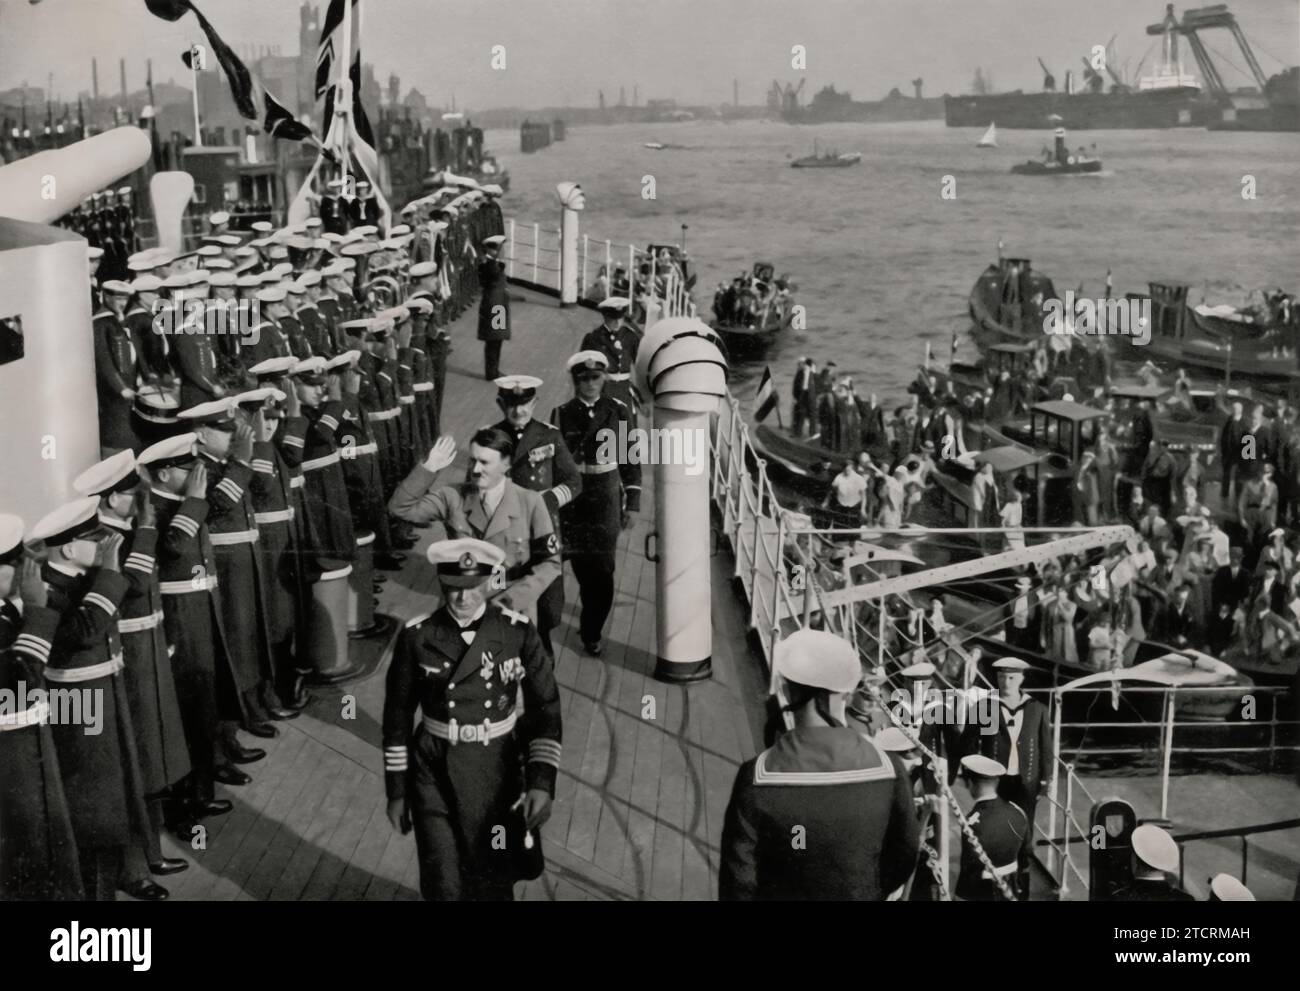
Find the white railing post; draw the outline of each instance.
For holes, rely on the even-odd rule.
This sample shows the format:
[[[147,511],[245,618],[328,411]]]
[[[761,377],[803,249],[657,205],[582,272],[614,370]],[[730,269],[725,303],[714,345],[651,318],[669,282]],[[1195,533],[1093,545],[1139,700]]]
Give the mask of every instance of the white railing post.
[[[579,299],[585,298],[588,290],[588,267],[589,245],[589,236],[584,233],[582,239],[581,276],[581,284],[579,288]]]
[[[510,279],[514,277],[514,269],[515,257],[517,249],[516,234],[516,223],[513,217],[509,221],[509,232],[510,252],[508,260],[507,275]]]
[[[613,279],[612,245],[610,240],[606,239],[604,243],[605,251],[605,265],[606,277],[609,285],[607,295],[613,295],[612,285]]]
[[[628,245],[629,256],[628,275],[628,294],[630,302],[630,312],[635,307],[636,301],[636,277],[637,273],[636,256],[636,249],[634,245]]]
[[[785,525],[784,514],[777,514],[777,533],[775,549],[776,563],[774,567],[772,605],[772,624],[767,655],[768,662],[770,667],[774,649],[780,633],[780,601],[782,593],[782,577],[784,573],[784,559],[783,554]]]
[[[556,289],[563,300],[564,292],[563,278],[565,265],[564,260],[565,247],[562,230],[557,230],[556,233],[557,240],[555,278],[556,276]]]
[[[650,299],[646,306],[645,318],[643,330],[648,329],[651,321],[651,307],[659,307],[656,276],[657,260],[652,250],[649,255],[649,274],[647,284]]]
[[[538,281],[539,248],[540,234],[540,225],[534,222],[533,229],[533,240],[532,279],[532,284],[537,285]]]

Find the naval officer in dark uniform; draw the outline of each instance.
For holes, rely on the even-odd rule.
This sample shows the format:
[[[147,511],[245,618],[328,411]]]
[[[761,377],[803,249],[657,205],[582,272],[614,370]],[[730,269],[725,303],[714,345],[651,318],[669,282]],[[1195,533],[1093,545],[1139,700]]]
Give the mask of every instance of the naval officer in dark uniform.
[[[483,239],[483,247],[485,254],[478,267],[478,277],[481,294],[477,334],[478,339],[484,342],[484,362],[485,378],[491,382],[500,376],[500,359],[503,342],[511,339],[510,313],[505,264],[499,257],[500,248],[505,239],[502,234]]]
[[[977,855],[969,837],[963,833],[960,871],[955,893],[961,900],[996,901],[1006,900],[994,877],[1001,878],[1014,893],[1014,879],[1018,866],[1019,852],[1024,845],[1028,823],[1024,812],[1018,805],[997,796],[998,782],[1006,772],[1005,766],[991,758],[976,754],[969,754],[961,759],[962,776],[975,802],[966,816],[976,839],[993,866],[992,875]]]
[[[631,524],[631,516],[639,510],[641,490],[641,466],[610,455],[611,437],[615,442],[635,426],[634,414],[622,401],[602,394],[607,363],[604,353],[584,350],[571,357],[567,364],[574,381],[576,396],[553,413],[551,422],[558,428],[583,477],[582,493],[560,512],[565,553],[579,585],[582,602],[579,631],[586,651],[594,657],[602,653],[602,631],[613,603],[615,572],[615,553],[619,532]]]
[[[436,612],[413,619],[399,637],[387,679],[383,724],[385,779],[390,823],[404,833],[415,829],[422,895],[428,900],[511,900],[526,842],[537,852],[537,830],[549,817],[561,752],[561,704],[551,661],[533,625],[522,614],[486,600],[489,587],[504,585],[506,555],[492,544],[469,538],[437,542],[429,547],[428,558],[436,568],[445,601]],[[418,725],[414,725],[417,706],[422,710]]]
[[[606,372],[604,395],[621,400],[635,415],[638,409],[632,382],[632,372],[635,364],[640,338],[637,332],[623,322],[630,303],[625,297],[609,297],[596,305],[602,316],[602,325],[587,333],[580,344],[582,349],[602,352],[609,362]]]
[[[534,418],[538,390],[543,380],[532,376],[505,376],[494,381],[498,388],[497,402],[505,417],[494,427],[513,437],[515,448],[510,470],[510,478],[517,486],[541,493],[556,533],[560,532],[560,509],[572,501],[581,490],[582,476],[558,429]],[[538,632],[547,651],[554,656],[550,635],[561,619],[564,605],[563,575],[559,574],[540,596],[537,605]]]
[[[724,821],[719,882],[721,900],[880,900],[904,883],[914,867],[920,843],[910,784],[889,756],[845,723],[845,699],[855,691],[863,674],[855,647],[830,632],[803,629],[776,644],[773,663],[783,682],[795,725],[769,748],[739,768]]]

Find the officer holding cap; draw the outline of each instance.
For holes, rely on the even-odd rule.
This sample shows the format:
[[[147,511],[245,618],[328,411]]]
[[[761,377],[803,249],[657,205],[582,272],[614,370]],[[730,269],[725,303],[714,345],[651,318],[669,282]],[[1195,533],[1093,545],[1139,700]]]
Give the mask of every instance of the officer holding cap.
[[[963,832],[960,874],[954,894],[964,900],[995,901],[1006,900],[993,877],[1001,878],[1014,892],[1019,853],[1025,842],[1028,822],[1023,809],[997,795],[998,784],[1007,769],[997,761],[979,754],[969,754],[961,759],[961,774],[974,800],[967,819],[978,843],[993,866],[991,874],[977,855],[969,837]]]
[[[905,881],[915,863],[919,839],[909,782],[885,753],[845,723],[845,702],[861,680],[861,666],[854,646],[829,632],[803,629],[777,643],[773,660],[796,724],[771,747],[740,766],[724,821],[719,882],[721,900],[881,900]]]
[[[1170,881],[1168,876],[1178,874],[1180,853],[1177,843],[1167,831],[1156,825],[1145,823],[1134,829],[1131,838],[1133,881],[1114,893],[1112,900],[1131,902],[1182,902],[1195,900],[1192,896]]]
[[[387,677],[383,722],[385,778],[390,823],[404,833],[415,829],[422,895],[428,900],[510,900],[527,829],[536,845],[538,829],[549,816],[561,754],[561,703],[551,661],[533,625],[522,614],[487,601],[490,588],[504,586],[506,557],[498,547],[475,538],[438,541],[427,550],[442,588],[443,604],[433,613],[410,620],[399,637]]]
[[[515,446],[510,472],[511,479],[516,485],[542,494],[556,534],[560,532],[560,509],[572,501],[581,490],[582,476],[558,429],[554,426],[534,418],[538,388],[543,384],[540,378],[525,375],[500,377],[495,382],[498,389],[497,403],[505,417],[494,426],[513,437]],[[537,624],[544,646],[553,654],[550,633],[560,622],[564,604],[563,575],[558,575],[539,599]]]

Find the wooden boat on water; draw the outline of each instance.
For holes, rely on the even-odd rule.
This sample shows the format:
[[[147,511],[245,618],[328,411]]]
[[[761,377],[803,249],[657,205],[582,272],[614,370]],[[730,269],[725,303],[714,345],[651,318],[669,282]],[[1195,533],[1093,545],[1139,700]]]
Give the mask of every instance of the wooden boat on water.
[[[712,326],[723,339],[729,356],[746,357],[764,353],[784,331],[789,330],[794,321],[795,303],[791,293],[777,291],[784,279],[776,280],[774,266],[765,262],[755,262],[746,285],[721,289],[714,297]]]
[[[1011,172],[1018,175],[1037,176],[1061,176],[1097,173],[1102,171],[1101,159],[1085,155],[1082,150],[1077,154],[1070,154],[1066,145],[1066,133],[1063,127],[1056,127],[1054,134],[1054,151],[1042,160],[1032,160],[1013,166]]]

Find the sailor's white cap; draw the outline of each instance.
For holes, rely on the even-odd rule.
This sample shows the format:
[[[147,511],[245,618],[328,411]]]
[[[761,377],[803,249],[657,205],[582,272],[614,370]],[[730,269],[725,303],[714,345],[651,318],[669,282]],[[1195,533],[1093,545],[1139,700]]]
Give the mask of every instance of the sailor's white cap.
[[[270,222],[264,221],[253,222],[251,226],[251,230],[264,235],[270,234],[274,231],[274,227]]]
[[[1217,901],[1256,901],[1255,895],[1240,881],[1227,873],[1220,873],[1213,878],[1210,883],[1210,900]]]
[[[391,228],[389,232],[390,238],[411,234],[411,227],[406,224],[400,224]]]
[[[626,310],[630,306],[630,302],[627,298],[610,296],[597,304],[597,309],[603,311],[618,312]]]
[[[176,435],[166,438],[144,449],[137,458],[137,464],[145,466],[165,467],[169,464],[189,460],[196,456],[197,435],[191,432]]]
[[[1000,670],[1016,672],[1022,672],[1029,669],[1031,665],[1027,662],[1019,658],[1009,656],[1001,658],[993,663],[992,667],[996,670]]]
[[[326,360],[325,365],[326,370],[331,371],[346,366],[354,366],[360,357],[361,353],[358,349],[352,349],[343,352],[333,357]]]
[[[294,272],[292,264],[285,262],[280,262],[270,268],[270,273],[280,278],[286,277]]]
[[[241,244],[241,240],[237,235],[231,234],[214,235],[214,240],[224,247],[237,247]]]
[[[496,378],[494,382],[498,389],[500,399],[507,401],[525,402],[536,396],[536,391],[543,383],[542,379],[527,375],[509,375]]]
[[[292,370],[292,376],[320,376],[326,371],[326,359],[321,356],[313,356],[296,362]]]
[[[241,280],[233,272],[227,271],[219,271],[210,275],[208,281],[211,286],[218,287],[229,287],[236,286]]]
[[[416,310],[423,314],[431,313],[434,308],[434,304],[426,297],[421,296],[408,299],[401,304],[409,310]]]
[[[934,676],[936,670],[934,664],[927,662],[918,662],[902,669],[899,673],[902,677],[911,680],[921,680],[931,678]]]
[[[264,404],[269,398],[277,402],[283,402],[286,398],[286,394],[280,389],[269,386],[265,386],[238,394],[231,399],[232,405],[241,406],[256,404]]]
[[[262,274],[248,274],[236,278],[235,284],[238,288],[245,289],[255,288],[261,286],[263,282]]]
[[[42,541],[54,546],[60,545],[75,539],[95,527],[87,525],[97,516],[99,501],[97,496],[87,496],[74,499],[56,508],[34,524],[26,538],[27,544]]]
[[[1169,833],[1160,827],[1152,824],[1144,824],[1137,827],[1132,833],[1131,840],[1132,849],[1137,858],[1149,867],[1168,873],[1176,873],[1180,861],[1178,845]]]
[[[487,246],[499,246],[504,243],[506,239],[505,235],[498,234],[484,238],[482,243]]]
[[[437,265],[431,261],[423,261],[410,266],[408,273],[411,278],[419,278],[429,276],[436,275],[438,271]]]
[[[128,296],[132,294],[133,290],[131,284],[118,280],[107,280],[101,286],[102,290],[106,293],[114,295]]]
[[[570,373],[580,369],[605,371],[608,366],[608,357],[600,351],[592,350],[585,350],[572,355],[565,364]]]
[[[291,355],[289,356],[279,356],[266,359],[249,368],[249,372],[253,375],[260,378],[289,374],[297,366],[298,359]]]
[[[352,229],[351,233],[361,238],[378,235],[378,228],[373,225],[362,225]]]
[[[217,257],[222,254],[222,250],[220,246],[216,245],[203,245],[196,249],[197,254],[205,258]]]
[[[321,272],[315,269],[308,269],[301,274],[296,281],[302,286],[307,287],[312,287],[320,284],[322,280],[322,276]]]
[[[182,411],[177,414],[178,419],[185,420],[197,425],[226,423],[233,419],[232,414],[233,407],[232,400],[228,397],[202,403]]]
[[[208,221],[215,226],[228,223],[230,219],[229,213],[225,211],[216,211],[208,216]]]
[[[89,467],[74,479],[73,486],[75,491],[84,496],[102,496],[129,485],[134,485],[136,481],[135,472],[136,459],[132,451],[125,449]]]
[[[88,261],[94,262],[100,260],[104,253],[103,249],[98,247],[87,245],[87,255]]]
[[[206,259],[205,264],[209,272],[218,271],[233,270],[234,266],[230,260],[223,257],[214,257]]]
[[[156,276],[152,275],[143,275],[133,281],[130,285],[133,293],[146,292],[158,292],[163,286],[163,281]]]
[[[777,643],[773,662],[777,673],[792,683],[839,693],[849,693],[856,689],[861,679],[861,667],[856,650],[852,644],[830,632],[801,628]]]
[[[282,302],[286,299],[287,293],[287,288],[283,286],[268,286],[259,290],[256,294],[256,298],[259,302],[268,303],[277,303]]]
[[[979,754],[969,754],[961,758],[961,766],[975,776],[994,778],[1001,777],[1007,773],[1006,767],[995,759]]]
[[[11,514],[0,514],[0,565],[14,564],[21,555],[21,550],[25,525],[23,520],[18,516]]]
[[[347,257],[355,257],[369,255],[379,250],[378,245],[366,242],[362,242],[358,241],[344,245],[341,249],[340,253]]]

